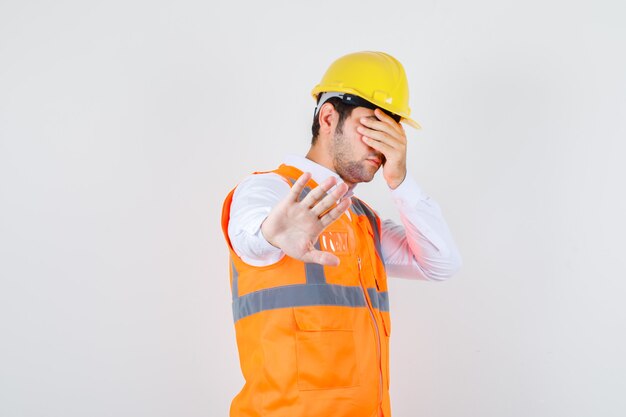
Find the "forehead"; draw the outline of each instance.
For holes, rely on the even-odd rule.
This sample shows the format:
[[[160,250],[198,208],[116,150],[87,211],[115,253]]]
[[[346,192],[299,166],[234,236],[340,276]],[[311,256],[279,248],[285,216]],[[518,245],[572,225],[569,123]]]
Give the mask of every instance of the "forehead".
[[[361,117],[367,117],[376,119],[376,117],[373,109],[371,109],[364,107],[357,107],[352,111],[351,115],[351,118],[355,118],[357,119]]]

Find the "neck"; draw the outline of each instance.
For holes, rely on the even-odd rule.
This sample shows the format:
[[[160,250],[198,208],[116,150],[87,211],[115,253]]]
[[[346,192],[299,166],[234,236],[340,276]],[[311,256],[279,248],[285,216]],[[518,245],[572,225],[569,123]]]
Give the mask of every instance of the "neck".
[[[326,149],[324,149],[320,146],[316,145],[312,145],[305,157],[310,160],[320,165],[325,167],[334,172],[337,173],[337,172],[334,166],[333,159],[330,152]],[[356,184],[346,181],[342,178],[345,183],[351,188]]]
[[[332,159],[328,150],[323,148],[319,143],[311,146],[306,156],[306,158],[335,172],[334,165],[333,167]]]

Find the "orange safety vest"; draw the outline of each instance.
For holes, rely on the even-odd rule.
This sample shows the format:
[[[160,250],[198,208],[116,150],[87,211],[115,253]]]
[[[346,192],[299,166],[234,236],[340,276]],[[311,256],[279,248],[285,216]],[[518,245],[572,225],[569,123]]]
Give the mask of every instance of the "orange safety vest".
[[[323,231],[315,245],[319,249],[332,252],[340,258],[340,266],[332,267],[304,262],[285,256],[275,264],[258,268],[245,263],[236,255],[228,236],[228,226],[234,188],[225,199],[222,215],[222,227],[230,252],[230,276],[237,344],[245,385],[231,403],[230,417],[390,417],[389,384],[389,348],[390,322],[386,275],[380,247],[380,220],[371,208],[356,197],[352,197],[351,220],[343,215]],[[275,171],[292,185],[303,172],[294,167],[282,165]],[[318,185],[311,179],[302,195]]]

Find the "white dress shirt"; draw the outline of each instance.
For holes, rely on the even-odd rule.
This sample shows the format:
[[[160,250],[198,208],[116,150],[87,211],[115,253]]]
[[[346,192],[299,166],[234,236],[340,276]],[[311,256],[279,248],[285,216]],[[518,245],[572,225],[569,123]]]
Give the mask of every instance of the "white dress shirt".
[[[400,213],[402,224],[398,224],[391,220],[382,220],[381,249],[387,275],[395,277],[429,280],[444,280],[455,274],[461,267],[461,258],[438,204],[423,191],[408,174],[403,182],[395,189],[390,191],[393,200]],[[261,232],[261,225],[273,207],[289,193],[291,187],[282,177],[274,173],[250,175],[240,183],[234,193],[231,207],[228,234],[235,251],[244,262],[254,266],[266,266],[278,262],[285,254],[279,249],[268,243]],[[319,184],[332,175],[342,181],[336,173],[302,156],[288,155],[283,162],[304,172],[310,172],[314,181]],[[354,187],[345,195],[350,196],[354,192]],[[349,210],[344,215],[349,215]]]

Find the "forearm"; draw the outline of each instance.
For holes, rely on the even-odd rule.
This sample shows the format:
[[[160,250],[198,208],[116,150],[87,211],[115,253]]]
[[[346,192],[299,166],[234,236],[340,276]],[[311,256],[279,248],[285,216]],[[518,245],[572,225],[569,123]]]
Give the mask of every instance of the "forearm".
[[[438,204],[423,192],[411,177],[407,176],[405,180],[399,187],[392,191],[394,202],[400,213],[402,224],[397,224],[390,220],[384,221],[382,225],[382,251],[388,275],[397,277],[430,280],[444,280],[455,274],[460,268],[462,262],[459,252]]]

